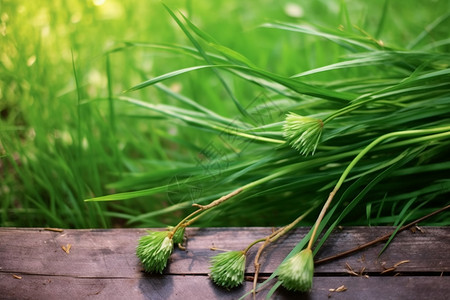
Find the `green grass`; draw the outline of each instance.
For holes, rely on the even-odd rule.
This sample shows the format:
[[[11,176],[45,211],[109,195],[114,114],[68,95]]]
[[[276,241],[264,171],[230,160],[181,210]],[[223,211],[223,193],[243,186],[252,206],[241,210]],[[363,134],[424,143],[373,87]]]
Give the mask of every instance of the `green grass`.
[[[190,212],[192,203],[205,204],[239,187],[249,185],[249,189],[197,221],[196,225],[211,226],[285,225],[312,206],[318,208],[300,224],[312,225],[320,207],[345,169],[361,150],[377,138],[392,132],[449,127],[450,119],[448,14],[448,1],[436,1],[432,5],[418,1],[405,6],[395,1],[386,1],[386,5],[361,1],[313,1],[303,4],[303,18],[293,18],[284,12],[286,1],[265,1],[260,5],[244,1],[216,1],[197,4],[191,1],[165,1],[175,14],[171,16],[159,1],[111,1],[99,7],[80,1],[67,8],[63,1],[23,3],[2,0],[0,63],[0,226],[44,226],[74,228],[133,226],[148,227],[175,224]],[[328,215],[329,222],[362,225],[401,224],[449,203],[448,129],[441,132],[389,139],[372,150],[351,170]],[[288,112],[324,120],[323,133],[314,155],[303,156],[286,144],[283,123]],[[448,225],[449,213],[443,213],[430,220],[429,224]],[[98,200],[122,199],[127,201],[83,202],[96,196]],[[176,12],[181,9],[187,20]]]

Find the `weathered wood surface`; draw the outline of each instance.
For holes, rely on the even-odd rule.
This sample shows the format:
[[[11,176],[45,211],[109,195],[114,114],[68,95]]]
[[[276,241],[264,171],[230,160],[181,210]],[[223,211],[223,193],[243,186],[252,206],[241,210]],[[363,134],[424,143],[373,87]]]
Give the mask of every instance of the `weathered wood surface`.
[[[210,247],[232,250],[241,250],[252,241],[270,234],[271,228],[188,228],[187,251],[175,250],[163,275],[150,275],[143,273],[135,254],[137,239],[147,232],[143,229],[75,230],[56,232],[33,228],[0,228],[0,299],[81,299],[89,297],[103,299],[237,299],[251,289],[252,284],[249,280],[243,286],[229,291],[216,287],[208,278],[209,258],[216,254]],[[447,299],[450,294],[450,227],[424,227],[422,231],[413,232],[409,230],[399,233],[385,252],[379,256],[383,243],[377,245],[351,255],[316,266],[313,290],[307,295],[289,293],[282,288],[278,289],[273,298],[278,299],[374,299]],[[350,227],[333,233],[315,258],[319,259],[355,247],[392,231],[391,227]],[[303,236],[308,232],[308,228],[297,228],[287,237],[268,247],[262,257],[261,277],[270,274]],[[249,255],[247,263],[247,276],[253,276],[254,249]],[[344,285],[348,289],[344,292],[336,293],[328,290]],[[357,273],[363,270],[364,276],[352,276],[347,273],[349,267]],[[407,261],[388,273],[380,273],[402,261]],[[258,294],[258,299],[263,299],[271,284]],[[71,244],[70,253],[63,252],[62,247]]]

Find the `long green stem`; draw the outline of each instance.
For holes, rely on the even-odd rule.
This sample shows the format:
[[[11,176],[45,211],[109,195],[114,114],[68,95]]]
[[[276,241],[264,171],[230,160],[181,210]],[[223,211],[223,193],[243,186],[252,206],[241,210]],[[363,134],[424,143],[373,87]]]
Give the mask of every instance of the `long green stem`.
[[[304,213],[297,218],[292,222],[284,227],[280,230],[276,232],[275,233],[270,239],[270,242],[274,242],[282,236],[288,232],[311,212],[316,206],[313,206],[310,208]]]
[[[270,235],[260,239],[257,239],[247,246],[245,250],[243,250],[244,254],[247,253],[250,248],[256,244],[264,241],[268,241],[268,243],[274,242],[282,236],[288,232],[297,224],[309,214],[315,207],[312,207],[309,209],[304,213],[298,217],[292,222],[289,224],[285,226],[280,228],[272,233]]]
[[[369,98],[356,103],[353,103],[338,110],[323,119],[323,123],[325,124],[335,118],[341,115],[345,114],[358,108],[364,104],[373,101],[377,99]]]
[[[190,214],[181,221],[173,228],[168,236],[170,239],[174,236],[176,232],[181,226],[185,226],[185,222],[186,223],[193,217],[197,214],[203,210],[199,209]]]
[[[359,160],[378,144],[387,139],[391,138],[395,138],[404,136],[419,135],[431,134],[436,133],[448,133],[450,130],[450,126],[446,127],[435,128],[427,129],[415,130],[411,130],[396,132],[389,133],[379,137],[372,142],[361,151],[352,161],[347,167],[342,174],[340,178],[334,188],[330,194],[321,211],[314,226],[314,228],[310,239],[307,248],[310,250],[314,241],[320,224],[326,212],[334,197],[352,169],[357,164]]]
[[[331,114],[325,118],[324,118],[323,122],[324,124],[339,116],[343,115],[354,110],[355,110],[365,104],[370,102],[377,101],[378,99],[378,103],[382,103],[404,107],[404,105],[391,102],[388,102],[384,100],[380,100],[380,96],[373,96],[365,95],[363,96],[358,98],[354,100],[351,104],[340,109]],[[367,97],[369,97],[367,99],[363,99]]]
[[[270,138],[254,135],[234,130],[223,127],[215,126],[213,126],[214,129],[230,134],[232,134],[238,136],[247,138],[253,140],[267,142],[278,144],[283,144],[287,141]]]
[[[193,212],[186,217],[176,225],[169,236],[172,237],[181,226],[186,226],[192,223],[199,218],[202,214],[194,218],[193,217],[201,212],[205,212],[217,206],[238,194],[244,190],[250,188],[267,181],[277,176],[279,172],[263,178],[250,183],[233,191],[232,192],[217,199],[206,205],[193,204],[194,207],[198,207],[199,209]]]
[[[199,209],[190,214],[177,224],[172,231],[172,236],[182,226],[188,226],[185,224],[190,224],[194,221],[198,219],[202,214],[194,218],[194,216],[201,212],[205,212],[210,209],[215,207],[233,197],[238,194],[244,190],[254,187],[286,173],[288,172],[278,172],[262,178],[237,189],[226,195],[219,198],[219,199],[215,200],[207,205],[192,204],[194,207],[198,207]]]
[[[256,244],[267,240],[267,237],[263,238],[261,238],[254,241],[247,246],[243,251],[244,254],[246,254],[250,249],[252,247]]]
[[[208,122],[198,118],[191,117],[185,114],[180,114],[169,110],[168,107],[161,105],[156,105],[151,103],[147,103],[139,100],[128,97],[121,96],[116,99],[131,103],[145,108],[150,109],[171,117],[182,120],[188,123],[196,124],[221,132],[246,138],[257,141],[267,142],[277,144],[284,144],[285,141],[256,135],[247,133],[237,130],[230,126],[228,127],[221,126],[214,123]]]
[[[207,205],[202,205],[194,204],[192,205],[199,208],[199,209],[193,212],[179,222],[173,229],[169,235],[169,239],[170,237],[171,239],[176,232],[181,226],[188,226],[185,224],[190,224],[194,221],[200,217],[192,218],[196,215],[201,212],[207,211],[208,210],[222,203],[231,198],[239,193],[243,190],[242,188],[238,188],[238,189],[214,201]]]

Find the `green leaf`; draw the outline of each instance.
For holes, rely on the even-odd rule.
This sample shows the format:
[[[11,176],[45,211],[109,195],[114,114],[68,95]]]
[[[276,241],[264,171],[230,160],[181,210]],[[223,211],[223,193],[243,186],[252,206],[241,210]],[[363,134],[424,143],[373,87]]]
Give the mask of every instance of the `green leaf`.
[[[88,202],[109,201],[126,200],[134,198],[148,196],[156,194],[167,190],[167,186],[161,186],[159,187],[153,188],[136,191],[120,193],[110,195],[102,196],[86,199],[84,201]]]

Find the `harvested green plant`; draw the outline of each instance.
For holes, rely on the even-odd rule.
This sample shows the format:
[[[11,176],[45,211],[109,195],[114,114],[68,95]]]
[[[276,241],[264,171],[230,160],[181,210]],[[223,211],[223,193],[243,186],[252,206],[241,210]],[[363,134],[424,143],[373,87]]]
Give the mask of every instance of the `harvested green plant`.
[[[231,251],[227,252],[221,253],[211,258],[211,265],[212,263],[210,278],[217,284],[226,288],[233,288],[240,285],[244,280],[245,265],[246,259],[246,254],[242,251]]]
[[[172,237],[180,227],[184,228],[201,217],[219,211],[233,214],[234,209],[257,206],[255,199],[266,199],[265,206],[278,211],[290,207],[305,211],[308,206],[313,206],[334,185],[316,221],[312,231],[280,266],[277,271],[281,284],[291,290],[306,291],[312,288],[313,257],[335,226],[348,214],[365,205],[369,220],[375,208],[378,220],[389,205],[403,205],[411,211],[402,210],[397,220],[410,217],[423,205],[438,206],[447,201],[450,182],[444,174],[449,168],[446,158],[450,144],[450,86],[449,55],[444,53],[401,49],[386,45],[374,38],[356,33],[314,29],[295,24],[281,23],[264,24],[264,27],[323,37],[351,50],[345,61],[292,76],[277,74],[258,67],[240,54],[220,44],[184,17],[167,10],[195,47],[166,46],[169,50],[178,51],[205,63],[171,72],[145,81],[128,90],[135,91],[154,86],[170,97],[183,102],[185,108],[148,102],[127,96],[116,97],[115,101],[127,103],[208,132],[215,132],[223,138],[219,148],[226,154],[209,158],[205,169],[213,172],[215,176],[196,169],[190,169],[189,184],[193,185],[208,181],[215,188],[205,195],[194,199],[196,210],[187,216],[163,238],[154,238],[155,233],[141,239],[137,253],[147,271],[161,272],[173,247]],[[238,119],[230,119],[166,88],[163,81],[201,70],[210,70],[216,77],[242,116]],[[231,289],[243,282],[246,250],[221,253],[212,259],[211,278],[218,284]],[[258,107],[258,115],[272,113],[276,109],[278,118],[256,122],[250,111],[239,101],[225,78],[234,76],[263,90],[267,97],[263,107]],[[340,72],[350,69],[362,69],[356,77],[323,82],[307,79],[313,75],[328,72]],[[175,205],[138,217],[148,217],[190,207],[190,201],[181,201]],[[133,197],[135,192],[94,198],[89,201],[128,199]],[[149,196],[160,191],[157,187],[138,192],[139,196]],[[328,230],[312,252],[312,246],[327,224]],[[334,205],[332,201],[344,185],[345,190]],[[275,206],[269,199],[274,197],[284,206]],[[398,186],[397,181],[406,179],[411,182]],[[428,174],[426,180],[419,179],[424,173]],[[144,45],[155,49],[159,45]],[[384,179],[383,188],[378,183]],[[163,186],[170,190],[172,184]],[[299,251],[308,242],[306,249]],[[131,44],[135,48],[143,45]]]

